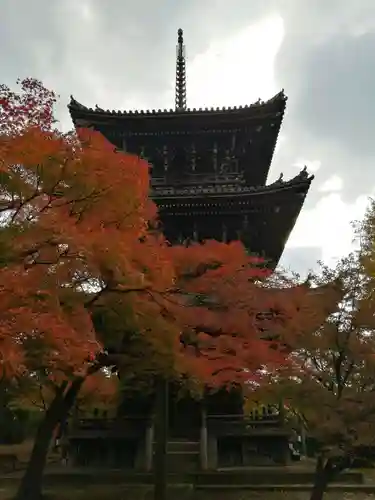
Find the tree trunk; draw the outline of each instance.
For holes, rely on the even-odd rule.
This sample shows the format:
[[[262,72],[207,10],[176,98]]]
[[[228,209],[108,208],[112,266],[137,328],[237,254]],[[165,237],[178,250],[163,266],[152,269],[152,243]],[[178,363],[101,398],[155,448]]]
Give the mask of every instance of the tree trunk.
[[[40,500],[42,497],[42,479],[50,444],[52,439],[54,430],[57,424],[67,416],[85,379],[80,377],[74,380],[65,393],[62,387],[57,394],[46,412],[44,418],[37,431],[33,448],[26,470],[16,495],[16,500]]]
[[[163,378],[159,378],[156,383],[156,387],[155,438],[156,445],[155,448],[155,454],[153,463],[154,467],[154,500],[166,500],[167,496],[167,448],[169,425],[169,410],[168,406],[169,390],[169,384],[167,380]]]
[[[324,472],[320,473],[319,477],[315,477],[314,485],[311,493],[310,500],[322,500],[324,496],[324,494],[327,488],[328,482],[326,477],[326,473],[323,471]]]
[[[325,466],[323,457],[320,454],[317,459],[315,472],[314,479],[314,483],[310,498],[310,500],[322,500],[327,487],[328,481],[328,476],[327,463]]]
[[[333,458],[328,458],[324,465],[324,460],[322,456],[318,456],[317,463],[315,473],[314,484],[312,492],[309,500],[322,500],[325,492],[329,483],[333,481],[336,477],[346,469],[350,468],[352,461],[350,456],[346,456]]]
[[[317,459],[313,488],[311,493],[310,500],[322,500],[326,491],[328,485],[335,475],[335,470],[331,459],[327,459],[325,463],[322,455],[319,455]]]

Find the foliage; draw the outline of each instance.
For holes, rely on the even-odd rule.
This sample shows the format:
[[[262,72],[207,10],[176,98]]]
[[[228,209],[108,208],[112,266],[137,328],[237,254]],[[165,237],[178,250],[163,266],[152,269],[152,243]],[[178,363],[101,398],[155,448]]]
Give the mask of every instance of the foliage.
[[[374,445],[375,419],[374,381],[375,377],[375,315],[374,276],[372,269],[374,233],[369,232],[371,211],[356,236],[361,236],[357,251],[343,259],[332,269],[322,265],[320,274],[311,277],[312,293],[316,298],[312,311],[321,319],[326,315],[325,319],[313,328],[306,328],[287,336],[287,341],[291,349],[292,371],[280,372],[278,377],[273,377],[268,392],[284,397],[288,406],[302,418],[310,436],[318,442],[317,474],[312,499],[321,498],[328,482],[344,469],[352,466],[365,449]],[[327,290],[331,290],[331,300],[327,299]]]
[[[117,376],[101,370],[86,377],[76,400],[76,406],[81,411],[92,411],[93,408],[109,409],[117,405],[117,401],[119,380]],[[54,387],[50,384],[46,383],[44,379],[39,377],[36,372],[30,376],[18,380],[18,386],[8,407],[13,411],[26,411],[30,413],[41,413],[46,411],[55,397]]]
[[[33,430],[35,430],[35,426],[30,414],[27,410],[14,407],[14,402],[17,395],[17,389],[11,381],[3,379],[0,384],[0,444],[12,444],[19,443]]]
[[[6,218],[0,232],[0,245],[4,262],[0,276],[0,291],[2,308],[1,337],[2,373],[7,375],[27,369],[35,370],[41,366],[48,370],[48,377],[80,371],[88,362],[88,354],[100,351],[101,346],[96,337],[82,292],[85,287],[110,288],[143,287],[144,275],[140,268],[144,259],[138,256],[139,239],[146,234],[148,222],[153,215],[153,208],[148,199],[148,165],[136,158],[119,154],[98,134],[80,130],[79,141],[72,135],[63,135],[49,128],[51,120],[43,105],[44,91],[40,97],[42,114],[36,119],[34,108],[25,107],[24,101],[31,103],[41,88],[38,82],[34,88],[28,80],[23,89],[28,94],[21,102],[16,94],[6,91],[5,112],[0,115],[3,133],[0,141],[1,187],[1,209]]]
[[[275,331],[274,317],[259,317],[261,311],[278,310],[277,328],[284,328],[295,312],[275,291],[262,285],[268,275],[258,260],[250,257],[240,243],[226,244],[214,242],[189,247],[169,245],[155,229],[155,207],[148,197],[149,184],[147,163],[133,156],[117,152],[99,133],[78,129],[78,135],[61,133],[53,129],[52,105],[56,98],[37,81],[24,80],[21,97],[3,86],[0,93],[3,111],[0,118],[3,133],[0,140],[1,204],[6,222],[0,231],[0,243],[3,265],[0,273],[1,323],[0,337],[3,375],[35,372],[53,384],[85,372],[105,349],[124,356],[122,363],[128,366],[131,356],[127,355],[129,333],[137,340],[142,333],[142,347],[147,346],[154,356],[147,358],[147,367],[172,373],[188,372],[215,385],[240,382],[250,377],[261,378],[261,368],[282,363],[283,357],[275,341],[264,337],[266,329]],[[119,326],[107,328],[110,320]],[[181,332],[185,341],[181,349]],[[118,355],[115,364],[122,364]]]
[[[36,81],[22,81],[21,95],[0,86],[0,206],[3,224],[0,230],[0,252],[1,256],[0,279],[0,377],[37,380],[42,387],[53,392],[55,397],[47,408],[45,421],[41,425],[26,476],[38,484],[52,430],[70,407],[85,378],[103,366],[105,356],[103,339],[95,329],[91,319],[91,313],[97,298],[115,292],[126,294],[152,285],[164,289],[171,281],[171,274],[162,259],[148,254],[150,247],[159,245],[159,241],[148,229],[155,215],[155,208],[148,198],[148,165],[138,158],[118,153],[99,133],[79,129],[76,134],[63,134],[53,129],[52,108],[55,96]],[[39,493],[35,490],[32,494],[28,478],[21,487],[19,498],[31,498]],[[95,294],[87,300],[87,290]],[[153,271],[146,275],[147,264]]]
[[[188,248],[177,246],[170,248],[171,257],[176,267],[176,287],[179,292],[165,305],[167,311],[180,318],[180,322],[183,326],[182,337],[183,345],[181,361],[196,377],[215,387],[242,384],[251,380],[260,382],[263,368],[267,366],[268,370],[283,363],[285,358],[277,341],[268,338],[266,334],[271,323],[275,331],[276,325],[273,317],[262,316],[262,313],[278,306],[279,316],[278,321],[281,327],[282,320],[286,321],[289,313],[287,305],[275,291],[262,286],[269,276],[269,271],[260,265],[261,261],[249,256],[240,242],[234,242],[227,245],[209,240],[202,245],[193,245]]]
[[[20,94],[0,85],[0,208],[3,223],[0,230],[0,377],[20,379],[31,397],[45,402],[46,418],[38,431],[38,437],[19,497],[31,500],[38,492],[30,492],[27,480],[38,481],[45,451],[52,431],[61,418],[65,418],[80,389],[88,396],[99,384],[101,369],[111,367],[118,372],[161,374],[165,377],[188,377],[215,387],[251,382],[259,384],[266,374],[288,361],[288,351],[278,339],[297,328],[295,300],[285,301],[280,293],[267,284],[268,274],[259,261],[249,256],[240,243],[226,244],[215,242],[189,246],[171,246],[158,231],[155,205],[149,199],[149,168],[146,162],[134,156],[119,152],[100,134],[92,130],[78,129],[76,133],[63,134],[54,128],[53,105],[57,97],[37,81],[29,79],[22,82]],[[112,379],[101,379],[110,383],[101,395],[106,398],[113,393]]]

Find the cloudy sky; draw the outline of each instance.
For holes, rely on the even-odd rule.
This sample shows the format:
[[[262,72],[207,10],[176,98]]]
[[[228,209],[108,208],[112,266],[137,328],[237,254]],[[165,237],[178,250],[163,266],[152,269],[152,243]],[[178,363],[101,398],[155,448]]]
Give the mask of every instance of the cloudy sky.
[[[281,264],[304,273],[319,259],[329,262],[350,251],[352,238],[350,221],[362,217],[369,197],[375,190],[375,120],[375,0],[65,0],[0,0],[0,66],[1,82],[13,86],[18,77],[32,76],[41,80],[61,96],[57,114],[64,128],[72,127],[66,108],[70,94],[86,105],[115,109],[173,107],[173,97],[176,32],[180,26],[184,31],[188,63],[188,105],[192,107],[242,105],[270,97],[283,87],[289,97],[288,108],[271,171],[269,182],[284,172],[284,178],[293,177],[305,163],[316,177],[302,213],[287,245]]]

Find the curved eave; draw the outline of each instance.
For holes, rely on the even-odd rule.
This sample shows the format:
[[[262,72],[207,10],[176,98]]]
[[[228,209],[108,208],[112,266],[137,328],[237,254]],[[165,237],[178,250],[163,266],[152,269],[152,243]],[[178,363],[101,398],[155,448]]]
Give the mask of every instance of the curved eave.
[[[282,183],[275,183],[268,186],[254,189],[250,192],[240,193],[236,196],[232,193],[224,193],[219,195],[163,197],[152,196],[160,210],[161,217],[188,217],[192,215],[206,217],[212,215],[241,214],[249,214],[249,229],[244,236],[248,243],[249,250],[260,256],[259,252],[263,252],[267,265],[271,269],[275,269],[281,257],[290,234],[294,227],[297,219],[302,208],[313,177],[308,177],[302,180],[300,175],[288,182]],[[254,229],[261,229],[262,236],[254,235]],[[262,248],[257,248],[259,241],[262,241]],[[263,216],[258,213],[265,210]],[[263,222],[264,225],[259,225],[259,221]]]
[[[245,131],[249,136],[249,144],[253,143],[251,147],[260,150],[253,155],[260,161],[256,172],[251,173],[246,170],[247,184],[265,185],[284,116],[287,98],[283,90],[272,98],[264,102],[259,102],[246,106],[223,108],[175,110],[117,111],[86,107],[73,98],[68,106],[71,117],[75,127],[93,128],[99,131],[112,143],[121,148],[123,143],[129,137],[135,139],[139,136],[143,142],[150,136],[167,137],[172,136],[206,134],[216,133],[220,136]]]
[[[261,117],[281,113],[282,116],[285,110],[287,98],[283,90],[267,101],[259,101],[250,105],[234,107],[188,109],[184,110],[176,110],[170,109],[125,111],[107,110],[98,107],[94,108],[87,107],[80,103],[71,96],[71,100],[68,106],[69,111],[74,124],[77,125],[80,120],[95,121],[99,119],[109,119],[119,121],[137,121],[147,119],[157,119],[176,118],[182,121],[190,121],[192,117],[201,118],[211,117],[215,119],[220,116],[229,120],[238,119],[249,117]]]
[[[199,200],[203,200],[207,203],[217,201],[221,202],[226,200],[235,201],[255,200],[257,201],[264,197],[289,197],[298,194],[301,201],[301,206],[315,176],[308,176],[301,179],[301,173],[294,178],[286,182],[276,182],[269,185],[258,187],[240,188],[236,189],[234,186],[232,190],[227,189],[220,192],[210,192],[206,189],[191,188],[191,192],[186,192],[186,188],[176,189],[172,192],[167,194],[167,187],[164,195],[162,190],[157,191],[156,189],[152,191],[152,197],[162,203],[168,202],[172,203],[178,201],[177,205],[181,205],[180,201],[184,202],[188,200],[192,203]]]

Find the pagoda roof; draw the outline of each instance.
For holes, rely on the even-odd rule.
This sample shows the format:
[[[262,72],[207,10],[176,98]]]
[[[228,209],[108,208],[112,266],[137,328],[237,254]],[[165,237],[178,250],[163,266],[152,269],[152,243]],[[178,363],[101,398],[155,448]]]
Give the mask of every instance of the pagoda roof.
[[[124,110],[125,111],[117,110],[103,109],[96,105],[94,108],[86,106],[78,102],[72,95],[68,108],[74,124],[79,127],[80,121],[91,118],[97,119],[101,118],[124,122],[132,123],[151,118],[159,120],[163,120],[167,118],[176,118],[183,122],[193,118],[198,121],[201,119],[212,118],[216,121],[219,116],[227,118],[230,121],[243,121],[243,120],[260,118],[265,119],[275,119],[279,118],[280,126],[285,110],[287,98],[283,89],[270,99],[265,101],[260,100],[249,105],[228,107],[194,108],[178,109]]]
[[[75,127],[93,128],[99,131],[112,143],[121,149],[125,139],[130,152],[137,153],[130,144],[138,141],[138,150],[151,138],[156,137],[166,143],[173,141],[175,137],[185,136],[187,141],[190,137],[218,134],[214,141],[223,142],[220,138],[230,134],[232,140],[233,134],[243,134],[247,137],[242,139],[252,151],[251,155],[253,159],[248,166],[243,165],[247,185],[264,185],[266,181],[285,111],[287,98],[283,90],[269,100],[265,101],[259,101],[250,105],[226,108],[184,109],[125,111],[105,110],[98,107],[92,108],[85,106],[72,98],[68,106],[71,117]],[[206,146],[199,145],[198,149]],[[153,162],[151,152],[151,164]]]
[[[238,184],[226,185],[214,184],[210,185],[176,186],[159,186],[153,187],[151,192],[153,198],[170,200],[174,198],[182,201],[187,198],[192,201],[195,198],[199,198],[203,197],[207,204],[210,200],[228,198],[241,200],[246,199],[262,198],[271,196],[277,198],[287,198],[291,201],[292,198],[298,195],[300,207],[301,209],[314,176],[308,174],[305,168],[293,178],[287,181],[280,179],[268,185],[256,187]]]
[[[231,186],[223,186],[223,192],[218,192],[219,186],[215,187],[216,191],[207,193],[207,188],[199,186],[170,190],[166,188],[162,191],[151,190],[151,195],[159,209],[162,221],[169,217],[190,217],[193,213],[195,217],[202,217],[203,222],[211,216],[224,216],[241,213],[247,217],[247,229],[243,231],[244,243],[252,253],[266,257],[268,267],[274,269],[278,263],[283,252],[286,243],[300,213],[313,178],[304,170],[287,182],[279,180],[267,186],[251,188],[232,185],[233,191],[230,191]]]
[[[72,96],[68,108],[75,128],[92,128],[100,132],[117,148],[139,155],[144,155],[154,165],[165,165],[164,153],[160,153],[160,148],[165,148],[169,151],[184,151],[193,144],[196,157],[202,159],[205,155],[208,149],[216,148],[216,162],[228,163],[222,154],[234,154],[230,161],[238,165],[245,176],[246,184],[256,186],[265,185],[286,107],[287,98],[283,89],[268,100],[256,102],[242,106],[199,108],[187,108],[186,68],[185,47],[183,39],[183,32],[180,28],[177,33],[177,45],[175,99],[175,109],[119,110],[104,109],[98,106],[89,107],[81,103]],[[200,166],[194,164],[194,170]]]

